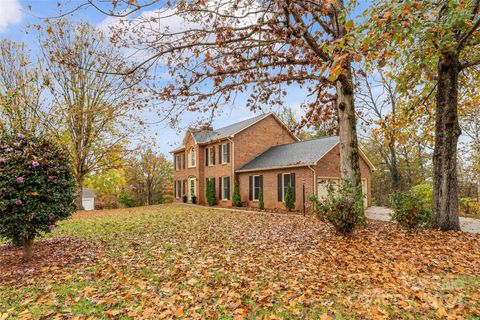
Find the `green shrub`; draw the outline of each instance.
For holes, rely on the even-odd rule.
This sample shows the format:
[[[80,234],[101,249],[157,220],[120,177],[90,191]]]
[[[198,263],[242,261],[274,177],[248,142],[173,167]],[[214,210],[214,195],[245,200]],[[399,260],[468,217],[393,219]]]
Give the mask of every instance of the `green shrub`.
[[[263,192],[261,191],[259,191],[258,206],[259,209],[263,210],[264,208]]]
[[[431,214],[431,210],[428,205],[425,204],[424,199],[421,195],[416,194],[412,191],[408,192],[395,192],[390,195],[390,202],[394,212],[391,219],[404,227],[409,229],[422,228],[427,226]]]
[[[350,234],[357,225],[366,223],[363,204],[364,196],[360,188],[355,190],[349,182],[343,182],[337,191],[335,189],[333,183],[328,183],[327,188],[327,195],[326,199],[320,200],[316,196],[312,196],[308,199],[313,203],[316,215],[322,220],[331,223],[339,233],[346,235]]]
[[[415,186],[411,189],[411,193],[415,196],[416,196],[422,199],[422,203],[423,202],[426,209],[431,209],[431,208],[433,204],[433,187],[431,184],[427,183],[423,183]]]
[[[122,192],[119,196],[119,199],[120,207],[127,208],[135,207],[137,204],[136,205],[136,200],[127,193],[126,192]]]
[[[183,203],[187,203],[188,199],[188,197],[185,193],[184,195],[183,193],[182,198]]]
[[[192,204],[196,204],[197,202],[197,196],[196,195],[192,195],[191,198],[191,200]]]
[[[22,243],[24,247],[24,259],[31,259],[34,238],[38,235],[47,233],[55,229],[57,221],[65,219],[75,211],[76,197],[76,183],[67,157],[58,147],[47,140],[42,138],[27,137],[22,134],[15,137],[3,137],[0,142],[0,237],[4,237],[15,243]]]
[[[463,197],[465,198],[460,198],[460,207],[464,212],[466,214],[479,214],[480,212],[480,207],[478,202],[476,199],[469,197]]]
[[[235,181],[233,194],[232,197],[232,205],[236,207],[241,207],[242,205],[241,201],[240,190],[239,185],[237,181]]]
[[[207,180],[206,191],[207,204],[211,206],[216,205],[217,203],[216,195],[215,192],[215,188],[213,179],[209,179]]]
[[[290,211],[295,208],[295,204],[293,188],[292,188],[291,184],[288,184],[285,196],[285,207],[286,207],[288,211]]]

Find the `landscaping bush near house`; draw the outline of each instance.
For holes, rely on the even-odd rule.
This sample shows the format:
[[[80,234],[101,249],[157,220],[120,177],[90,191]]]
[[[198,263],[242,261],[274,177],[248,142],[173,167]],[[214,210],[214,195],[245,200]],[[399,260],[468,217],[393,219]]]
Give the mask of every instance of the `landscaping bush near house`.
[[[291,184],[288,184],[285,196],[285,206],[288,211],[290,211],[295,208],[295,203],[293,190]]]
[[[311,196],[309,199],[314,205],[315,214],[322,220],[331,223],[339,233],[346,235],[352,232],[355,226],[366,222],[363,204],[363,200],[364,196],[361,189],[355,190],[349,183],[345,182],[336,190],[332,183],[328,183],[327,188],[328,193],[326,199],[319,199],[315,196]]]
[[[197,203],[197,199],[196,195],[192,195],[191,199],[192,203],[192,204],[196,204]]]
[[[395,192],[390,195],[390,200],[391,206],[394,210],[391,220],[396,222],[402,226],[409,229],[422,228],[427,226],[431,213],[430,205],[425,204],[425,197],[415,193],[412,191],[408,192]]]
[[[263,192],[261,191],[259,192],[258,203],[258,208],[262,210],[264,209],[264,207]]]
[[[208,181],[207,179],[206,190],[206,196],[207,204],[211,206],[216,205],[217,203],[216,195],[215,192],[215,188],[213,179],[209,179]]]
[[[235,181],[233,194],[232,197],[232,205],[236,207],[241,207],[242,205],[240,193],[240,189],[239,186],[238,181]]]
[[[187,195],[185,193],[183,196],[182,194],[182,199],[183,203],[187,203],[188,199]]]
[[[56,146],[46,139],[19,135],[14,137],[3,137],[0,142],[0,236],[8,239],[15,243],[21,243],[24,247],[23,259],[28,260],[32,257],[33,243],[36,236],[52,231],[55,227],[57,222],[66,218],[75,211],[76,193],[76,183],[67,156]]]

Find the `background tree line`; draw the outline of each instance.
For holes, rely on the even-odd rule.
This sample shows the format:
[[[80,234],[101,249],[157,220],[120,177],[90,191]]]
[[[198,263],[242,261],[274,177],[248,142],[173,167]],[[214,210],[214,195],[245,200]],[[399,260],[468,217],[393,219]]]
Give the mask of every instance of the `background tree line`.
[[[92,187],[98,194],[100,207],[117,207],[121,204],[119,200],[121,193],[129,205],[151,204],[165,201],[164,188],[168,188],[169,164],[165,157],[150,150],[143,151],[141,158],[151,158],[151,162],[134,159],[133,152],[143,148],[141,140],[145,134],[141,113],[145,106],[140,77],[136,74],[120,78],[110,73],[131,64],[121,51],[110,44],[104,33],[88,23],[73,23],[63,18],[45,27],[36,26],[35,30],[40,46],[39,54],[35,56],[25,44],[4,40],[0,40],[0,135],[24,133],[47,137],[61,143],[67,150],[72,163],[77,184],[77,208],[81,208],[81,188],[85,185]],[[138,178],[124,175],[128,168],[136,168]],[[133,189],[136,184],[142,191]]]

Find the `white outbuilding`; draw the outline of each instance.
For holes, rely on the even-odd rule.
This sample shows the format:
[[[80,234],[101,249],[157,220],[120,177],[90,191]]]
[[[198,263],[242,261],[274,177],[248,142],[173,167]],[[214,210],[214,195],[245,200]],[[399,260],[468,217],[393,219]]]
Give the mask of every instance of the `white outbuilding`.
[[[95,192],[91,189],[83,187],[82,198],[82,205],[85,211],[86,210],[94,210],[95,206]]]

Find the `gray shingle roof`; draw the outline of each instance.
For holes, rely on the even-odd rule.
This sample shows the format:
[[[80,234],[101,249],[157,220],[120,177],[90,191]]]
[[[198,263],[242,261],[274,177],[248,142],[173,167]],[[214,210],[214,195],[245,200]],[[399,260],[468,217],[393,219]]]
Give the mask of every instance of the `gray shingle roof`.
[[[95,197],[95,193],[92,189],[88,188],[86,188],[84,187],[82,191],[82,197],[85,198],[93,198]]]
[[[193,135],[195,140],[198,144],[203,144],[215,140],[223,139],[224,138],[229,137],[239,132],[253,124],[258,121],[272,114],[273,113],[266,113],[261,115],[241,121],[225,127],[210,131],[194,129],[190,129]]]
[[[237,170],[237,172],[246,171],[262,170],[272,168],[278,168],[292,166],[313,165],[334,147],[339,141],[339,136],[332,136],[330,137],[326,137],[276,146],[270,148],[247,163]]]

